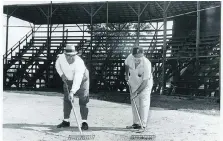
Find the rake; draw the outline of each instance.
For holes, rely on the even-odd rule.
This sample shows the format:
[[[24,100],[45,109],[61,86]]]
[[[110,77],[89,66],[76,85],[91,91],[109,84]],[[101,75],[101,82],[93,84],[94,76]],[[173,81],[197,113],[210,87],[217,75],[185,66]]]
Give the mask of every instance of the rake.
[[[136,134],[138,135],[131,135],[130,140],[154,140],[155,139],[155,135],[148,135],[144,134],[142,135]],[[138,96],[136,96],[132,98],[133,103],[137,114],[137,116],[140,122],[141,127],[142,128],[137,131],[135,132],[138,133],[143,133],[145,130],[145,128],[143,128],[143,124],[141,118],[139,114],[139,111],[136,105],[135,98]],[[132,92],[130,84],[128,83],[130,94],[132,94]]]
[[[95,136],[96,135],[84,135],[80,126],[76,112],[74,106],[73,101],[71,101],[72,106],[72,110],[74,114],[78,127],[80,134],[81,135],[69,135],[68,139],[69,137],[69,139],[78,140],[94,140]],[[70,93],[69,88],[68,90],[68,86],[66,82],[64,82],[66,86],[68,92]]]

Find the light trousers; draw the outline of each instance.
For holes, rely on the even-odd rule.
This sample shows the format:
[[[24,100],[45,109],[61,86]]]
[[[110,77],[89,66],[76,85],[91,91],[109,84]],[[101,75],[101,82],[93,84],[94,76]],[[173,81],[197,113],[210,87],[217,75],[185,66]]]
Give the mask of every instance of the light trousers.
[[[153,85],[151,81],[149,85],[150,86],[148,86],[140,93],[138,95],[135,99],[136,107],[137,105],[138,111],[144,128],[145,127],[147,126],[147,122],[148,120],[150,107],[151,97],[152,85]],[[135,107],[133,101],[131,100],[132,111],[133,115],[133,124],[139,124],[140,126],[140,121],[139,121]]]

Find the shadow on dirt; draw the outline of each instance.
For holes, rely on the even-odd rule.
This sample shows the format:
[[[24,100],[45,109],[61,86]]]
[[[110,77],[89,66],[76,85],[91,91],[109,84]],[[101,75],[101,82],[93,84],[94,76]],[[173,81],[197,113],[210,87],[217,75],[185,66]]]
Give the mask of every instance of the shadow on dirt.
[[[20,124],[14,123],[9,123],[7,124],[3,124],[3,128],[14,129],[18,129],[32,131],[45,132],[58,133],[64,131],[62,132],[67,131],[77,132],[79,133],[78,127],[59,128],[58,128],[54,125],[35,124],[19,123]],[[114,131],[130,131],[130,130],[123,127],[124,128],[112,127],[89,127],[89,130],[83,132],[101,131],[107,131],[105,130]]]

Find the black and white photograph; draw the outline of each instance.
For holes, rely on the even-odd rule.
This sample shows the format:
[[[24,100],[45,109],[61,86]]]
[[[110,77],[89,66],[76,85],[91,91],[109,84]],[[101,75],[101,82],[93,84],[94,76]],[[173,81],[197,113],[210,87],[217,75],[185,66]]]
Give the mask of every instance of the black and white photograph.
[[[2,7],[2,46],[1,50],[2,54],[3,93],[2,98],[2,141],[133,141],[221,141],[220,136],[223,132],[220,128],[221,92],[221,49],[221,1],[101,1],[62,1],[12,1],[4,0]]]

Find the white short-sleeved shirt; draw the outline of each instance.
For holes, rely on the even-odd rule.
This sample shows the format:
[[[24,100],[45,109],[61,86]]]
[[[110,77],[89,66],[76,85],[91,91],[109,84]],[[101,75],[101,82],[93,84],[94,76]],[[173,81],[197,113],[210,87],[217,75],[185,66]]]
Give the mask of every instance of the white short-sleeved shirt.
[[[83,60],[77,55],[76,54],[74,63],[70,64],[67,62],[65,54],[60,54],[57,59],[56,61],[56,65],[55,66],[57,71],[60,76],[62,76],[63,73],[67,78],[68,80],[72,80],[73,82],[72,89],[70,90],[74,93],[76,93],[76,92],[80,87],[82,80],[83,79],[86,68],[86,67]]]
[[[143,56],[141,61],[139,65],[135,68],[135,64],[134,57],[131,53],[126,59],[125,62],[125,66],[126,64],[129,68],[129,82],[132,88],[132,92],[133,92],[138,89],[138,88],[141,84],[143,81],[144,80],[148,80],[148,85],[151,85],[151,81],[153,81],[152,72],[152,68],[151,63],[147,58]]]

